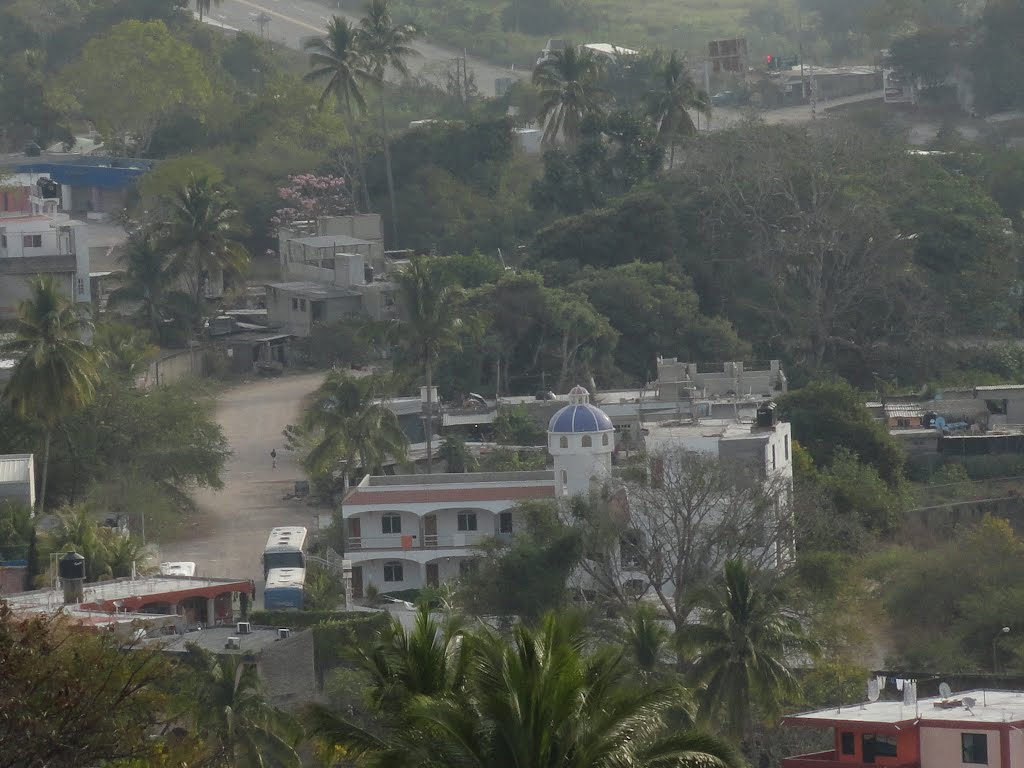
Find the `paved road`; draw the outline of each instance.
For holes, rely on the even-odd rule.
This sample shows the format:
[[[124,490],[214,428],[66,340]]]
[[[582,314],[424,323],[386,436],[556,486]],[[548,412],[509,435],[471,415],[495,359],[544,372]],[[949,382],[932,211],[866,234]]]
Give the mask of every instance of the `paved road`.
[[[161,546],[161,560],[166,561],[194,561],[200,575],[248,578],[259,584],[258,601],[262,600],[261,588],[262,572],[260,558],[269,530],[276,525],[303,525],[314,529],[318,510],[300,501],[286,501],[282,498],[294,488],[294,481],[305,477],[289,452],[282,451],[281,430],[296,420],[301,400],[319,385],[324,374],[316,373],[257,380],[234,387],[223,394],[218,401],[216,416],[233,450],[224,475],[225,486],[220,492],[202,488],[194,495],[201,512],[199,527],[182,540]],[[270,450],[277,447],[277,468],[272,470]]]
[[[304,39],[316,35],[321,35],[331,15],[338,15],[357,21],[357,16],[333,9],[312,0],[225,0],[219,7],[215,7],[210,15],[212,21],[242,31],[257,32],[256,16],[264,12],[272,18],[266,29],[271,40],[299,49]],[[493,96],[495,92],[495,79],[501,77],[519,77],[524,73],[468,56],[467,67],[475,73],[477,85],[483,95]],[[451,61],[462,53],[421,41],[413,46],[421,55],[408,63],[415,74],[426,68],[435,69]]]
[[[739,121],[750,114],[755,114],[770,124],[786,124],[808,122],[812,119],[812,110],[810,104],[763,111],[751,109],[730,108],[722,107],[713,109],[711,125],[711,130],[719,130]],[[884,97],[881,90],[823,102],[819,102],[816,106],[817,117],[825,117],[830,110],[843,105],[875,100],[879,101]],[[702,117],[701,127],[704,131],[705,127]]]

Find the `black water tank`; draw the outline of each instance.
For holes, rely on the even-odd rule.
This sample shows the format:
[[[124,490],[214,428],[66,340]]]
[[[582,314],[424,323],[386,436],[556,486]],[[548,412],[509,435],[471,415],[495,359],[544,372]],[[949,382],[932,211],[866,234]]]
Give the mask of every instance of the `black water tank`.
[[[60,558],[58,565],[58,573],[61,579],[67,580],[72,579],[85,580],[85,558],[72,550]]]
[[[756,423],[759,428],[771,428],[775,426],[776,422],[776,403],[769,401],[765,401],[757,408],[756,417]]]

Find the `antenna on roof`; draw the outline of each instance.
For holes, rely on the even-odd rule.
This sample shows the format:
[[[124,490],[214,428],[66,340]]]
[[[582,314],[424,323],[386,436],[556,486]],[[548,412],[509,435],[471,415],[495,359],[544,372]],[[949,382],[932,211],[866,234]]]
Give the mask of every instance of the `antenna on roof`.
[[[939,687],[939,693],[941,697],[945,699],[949,698],[952,694],[952,690],[948,683],[942,682]]]

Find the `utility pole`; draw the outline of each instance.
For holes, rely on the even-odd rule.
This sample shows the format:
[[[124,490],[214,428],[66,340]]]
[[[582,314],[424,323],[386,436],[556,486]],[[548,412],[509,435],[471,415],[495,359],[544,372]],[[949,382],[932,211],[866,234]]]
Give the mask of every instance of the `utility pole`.
[[[802,14],[799,0],[796,4],[798,27],[798,53],[800,61],[801,87],[802,99],[806,100],[807,96],[807,84],[804,75],[804,62],[803,41]]]

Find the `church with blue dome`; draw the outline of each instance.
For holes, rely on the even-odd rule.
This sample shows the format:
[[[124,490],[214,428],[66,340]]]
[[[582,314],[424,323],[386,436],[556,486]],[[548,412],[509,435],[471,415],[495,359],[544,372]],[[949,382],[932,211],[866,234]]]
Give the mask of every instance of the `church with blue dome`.
[[[611,420],[606,413],[590,402],[589,392],[581,386],[576,386],[568,393],[569,404],[560,409],[551,417],[548,427],[548,450],[553,459],[556,497],[584,495],[589,492],[592,480],[609,477],[611,473],[614,444],[614,428]]]

